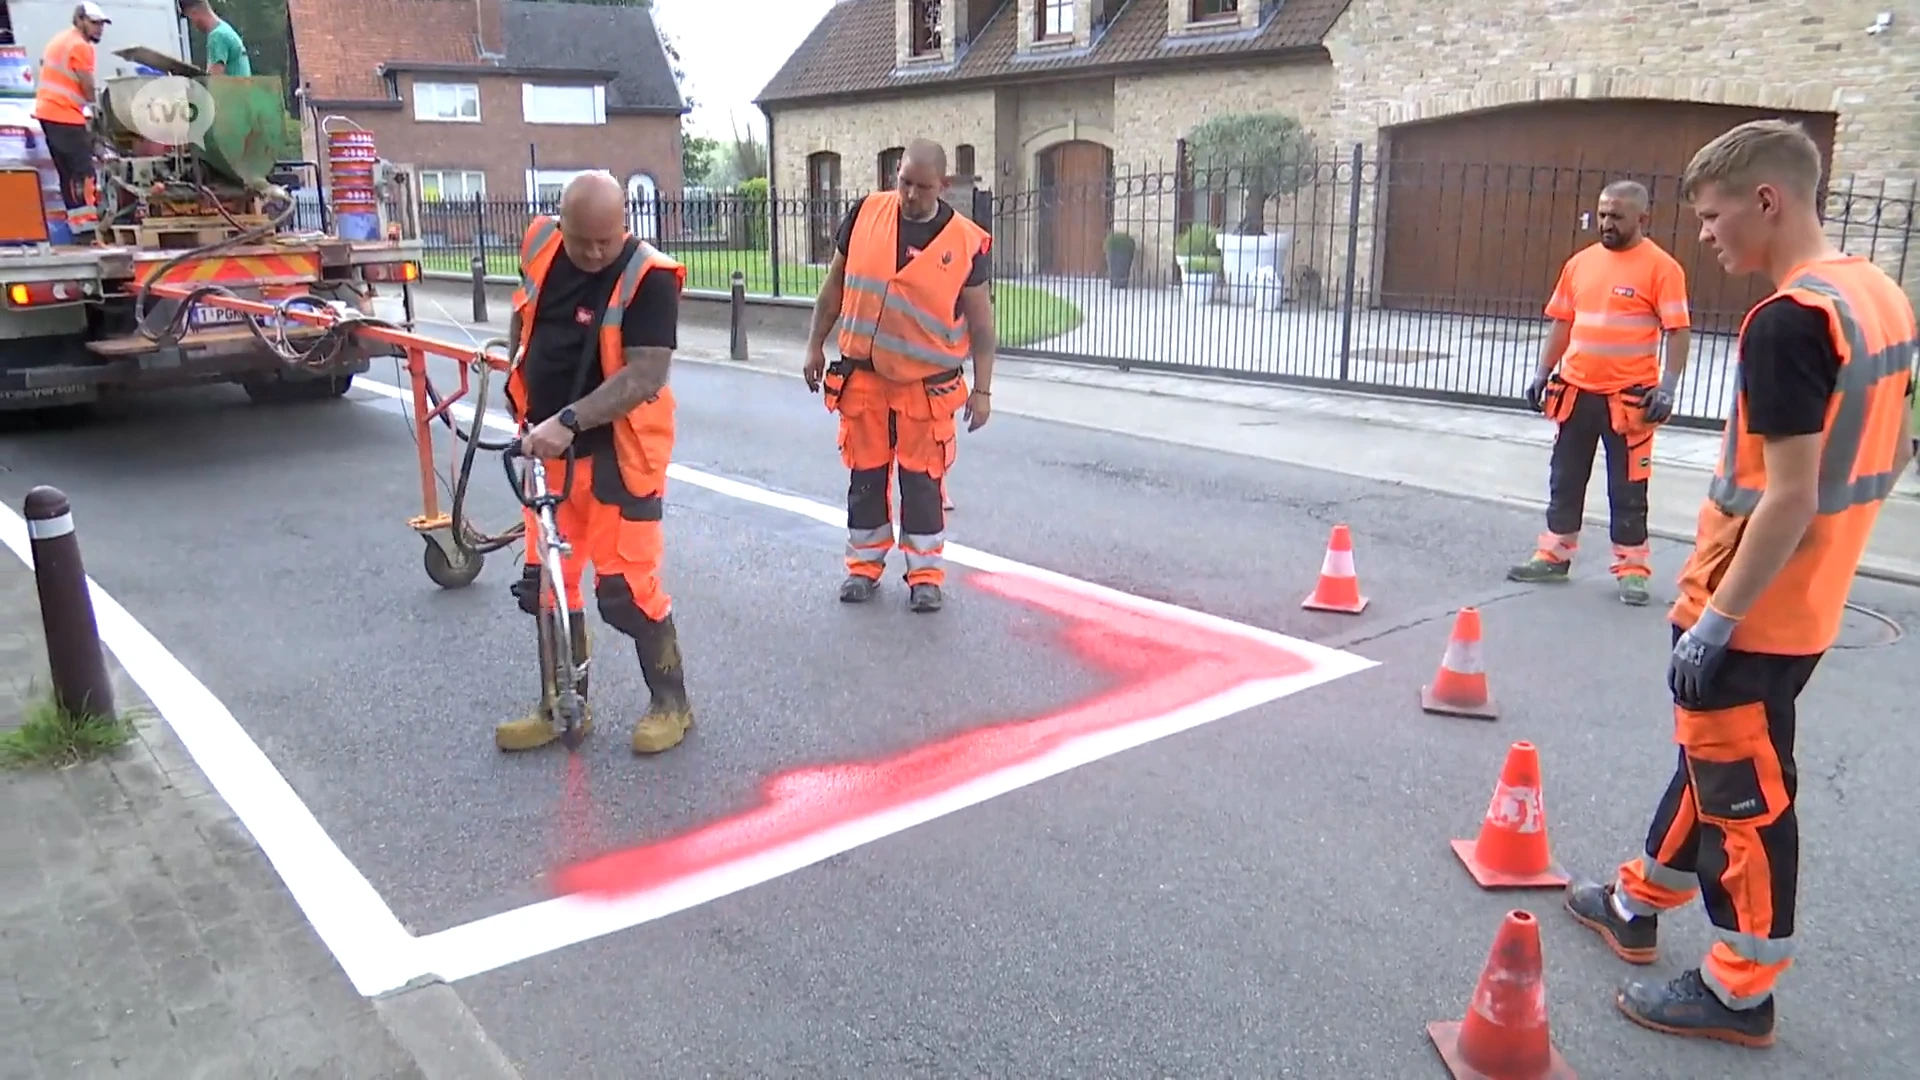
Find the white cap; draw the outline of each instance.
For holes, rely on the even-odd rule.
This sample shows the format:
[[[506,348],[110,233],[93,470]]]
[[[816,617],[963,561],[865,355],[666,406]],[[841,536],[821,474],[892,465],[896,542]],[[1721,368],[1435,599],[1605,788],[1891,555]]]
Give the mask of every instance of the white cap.
[[[104,23],[111,23],[111,20],[100,6],[92,0],[83,0],[83,2],[77,5],[76,14],[89,20]]]

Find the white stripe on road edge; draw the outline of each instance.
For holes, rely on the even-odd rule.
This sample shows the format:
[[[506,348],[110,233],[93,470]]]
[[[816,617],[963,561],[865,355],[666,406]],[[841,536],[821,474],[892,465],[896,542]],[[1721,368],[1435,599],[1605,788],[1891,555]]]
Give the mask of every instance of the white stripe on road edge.
[[[326,833],[293,789],[220,701],[143,626],[90,578],[88,584],[101,639],[172,729],[217,792],[239,818],[285,882],[300,907],[359,992],[369,996],[397,988],[421,973],[417,960],[418,946],[374,888]],[[0,538],[29,568],[33,567],[27,524],[12,508],[0,504]]]
[[[358,992],[374,997],[431,974],[455,981],[669,915],[767,881],[845,851],[1096,760],[1377,665],[1373,660],[1219,617],[1148,599],[960,545],[948,544],[948,559],[987,572],[1017,574],[1153,615],[1280,646],[1313,663],[1313,670],[1298,676],[1252,682],[1159,718],[1078,738],[1037,759],[999,771],[922,801],[884,812],[614,903],[570,897],[540,902],[416,939],[407,932],[372,885],[327,835],[305,804],[217,697],[95,581],[88,582],[102,641],[151,702],[269,859]],[[670,477],[721,494],[843,528],[845,510],[674,464]],[[0,540],[31,568],[28,523],[10,508],[0,505]],[[408,390],[365,380],[356,386],[389,399],[406,400]],[[513,424],[496,416],[488,426],[511,433]],[[473,410],[462,403],[448,410],[469,421]]]

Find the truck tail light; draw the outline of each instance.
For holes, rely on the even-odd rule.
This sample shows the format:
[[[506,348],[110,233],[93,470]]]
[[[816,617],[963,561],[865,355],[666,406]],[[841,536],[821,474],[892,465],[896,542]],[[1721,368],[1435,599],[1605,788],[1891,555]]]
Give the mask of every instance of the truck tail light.
[[[419,265],[411,261],[404,262],[369,264],[362,266],[362,277],[369,282],[385,282],[408,283],[419,280]]]
[[[6,295],[9,306],[16,308],[26,308],[81,303],[91,298],[93,291],[89,283],[78,281],[43,281],[27,283],[11,283],[6,288]]]

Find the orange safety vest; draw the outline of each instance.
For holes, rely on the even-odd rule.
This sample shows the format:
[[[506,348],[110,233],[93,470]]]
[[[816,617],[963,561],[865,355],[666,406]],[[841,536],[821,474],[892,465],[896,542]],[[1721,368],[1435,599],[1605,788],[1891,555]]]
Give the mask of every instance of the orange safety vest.
[[[86,123],[85,108],[92,103],[81,87],[80,76],[94,72],[94,47],[77,27],[70,27],[54,37],[43,54],[33,114],[37,120],[78,125]]]
[[[605,468],[600,461],[592,471],[593,495],[602,502],[618,506],[628,520],[659,520],[664,480],[674,437],[675,400],[669,388],[663,387],[658,396],[612,424],[611,447],[618,468]],[[679,289],[684,289],[687,273],[685,267],[643,241],[619,278],[599,326],[601,373],[610,380],[624,367],[622,325],[627,306],[636,295],[646,272],[660,269],[673,274]],[[563,244],[557,217],[539,216],[532,220],[521,245],[522,278],[513,296],[513,311],[519,316],[521,329],[515,351],[524,357],[532,336],[540,288]],[[514,368],[508,379],[508,395],[517,419],[524,423],[527,393],[522,365]]]
[[[1798,547],[1734,631],[1729,645],[1736,650],[1783,655],[1813,655],[1828,649],[1837,636],[1852,582],[1881,506],[1898,480],[1894,465],[1916,351],[1920,347],[1913,308],[1897,284],[1873,263],[1859,256],[1844,256],[1798,266],[1769,300],[1783,295],[1826,313],[1842,364],[1826,416],[1819,472],[1817,514]],[[1723,578],[1747,524],[1767,485],[1762,438],[1744,430],[1745,394],[1737,396],[1724,432],[1722,456],[1699,515],[1696,546],[1680,576],[1680,596],[1670,614],[1676,625],[1691,627]]]
[[[885,190],[866,196],[851,234],[840,315],[838,350],[843,357],[871,360],[877,374],[899,381],[921,379],[961,368],[971,352],[971,334],[956,308],[975,256],[990,250],[991,238],[983,229],[956,211],[932,242],[901,269],[898,265],[899,193]]]

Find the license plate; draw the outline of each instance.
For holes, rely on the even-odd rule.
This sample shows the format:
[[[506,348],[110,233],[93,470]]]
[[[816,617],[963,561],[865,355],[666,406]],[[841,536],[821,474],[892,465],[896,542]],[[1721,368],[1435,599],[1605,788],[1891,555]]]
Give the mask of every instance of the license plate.
[[[248,318],[246,313],[220,305],[204,302],[195,305],[190,314],[190,325],[197,328],[243,324]]]

